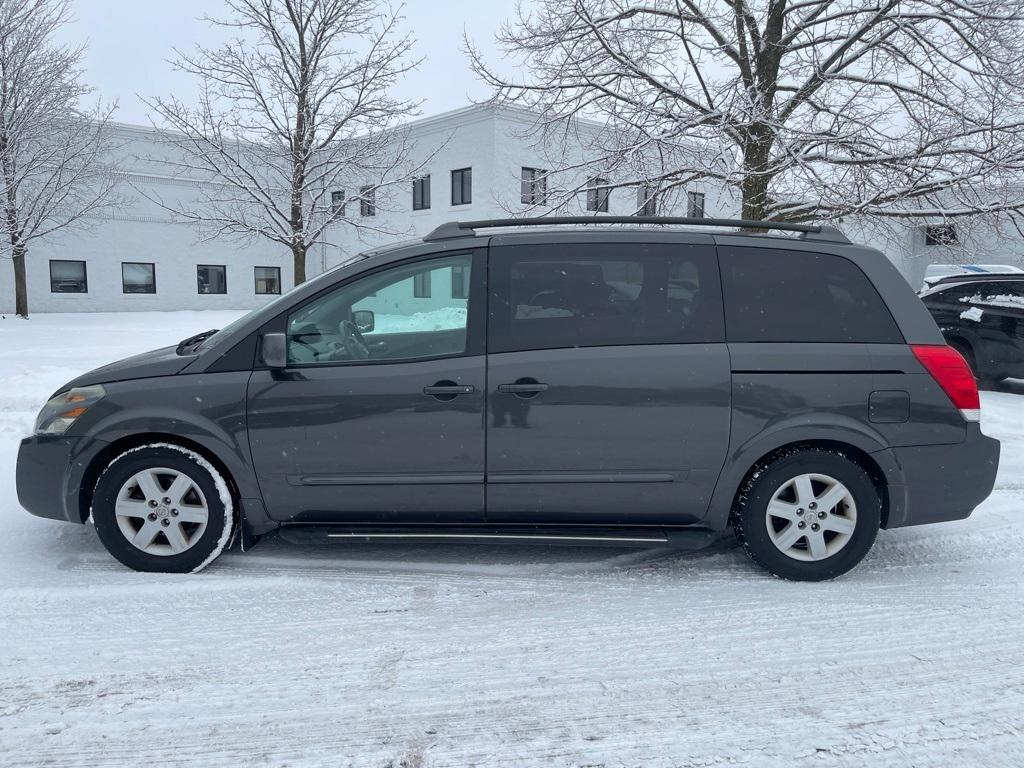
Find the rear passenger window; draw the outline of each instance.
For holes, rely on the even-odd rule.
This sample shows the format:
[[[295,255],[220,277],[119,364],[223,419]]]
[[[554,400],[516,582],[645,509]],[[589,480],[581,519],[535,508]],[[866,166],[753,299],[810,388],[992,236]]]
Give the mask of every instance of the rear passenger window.
[[[488,278],[491,286],[489,351],[496,352],[539,349],[619,345],[724,341],[720,286],[714,251],[708,246],[624,243],[620,244],[564,244],[493,247]]]
[[[867,277],[853,262],[838,256],[806,252],[759,248],[720,248],[719,252],[726,309],[727,340],[735,342],[820,342],[903,343],[903,338],[888,309]]]
[[[1010,281],[1008,282],[991,282],[973,285],[965,298],[959,299],[963,302],[999,307],[1016,308],[1024,309],[1024,284]]]

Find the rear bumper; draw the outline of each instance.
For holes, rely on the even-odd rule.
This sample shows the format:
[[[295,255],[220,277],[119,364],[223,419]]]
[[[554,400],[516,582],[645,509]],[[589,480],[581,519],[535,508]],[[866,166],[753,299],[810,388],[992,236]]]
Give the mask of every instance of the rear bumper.
[[[79,500],[83,481],[88,467],[97,453],[107,444],[91,438],[34,436],[23,439],[19,449],[16,472],[16,484],[19,503],[33,515],[45,518],[80,523],[84,522]]]
[[[989,496],[993,488],[998,467],[1000,448],[999,441],[981,433],[979,424],[971,423],[967,426],[966,439],[962,443],[928,446],[897,447],[888,450],[899,476],[898,481],[889,483],[889,516],[886,528],[934,523],[964,519]]]

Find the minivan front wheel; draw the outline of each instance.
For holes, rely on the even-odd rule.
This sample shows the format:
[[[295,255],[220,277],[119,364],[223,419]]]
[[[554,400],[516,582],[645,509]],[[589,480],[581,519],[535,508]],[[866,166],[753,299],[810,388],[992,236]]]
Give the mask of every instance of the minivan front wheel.
[[[860,466],[842,454],[818,449],[807,449],[785,454],[760,469],[746,485],[735,522],[735,530],[749,556],[772,573],[786,579],[812,581],[831,579],[847,572],[860,562],[873,545],[880,524],[881,508],[879,496],[870,477]]]
[[[130,450],[111,461],[98,480],[93,499],[92,514],[94,526],[101,541],[116,559],[135,570],[179,573],[200,571],[221,553],[229,541],[233,526],[233,505],[225,480],[211,464],[193,451],[172,444],[151,444]]]

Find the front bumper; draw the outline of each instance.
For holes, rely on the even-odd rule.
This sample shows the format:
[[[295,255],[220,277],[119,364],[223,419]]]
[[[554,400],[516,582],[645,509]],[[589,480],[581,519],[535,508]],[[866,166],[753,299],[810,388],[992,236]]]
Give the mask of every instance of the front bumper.
[[[93,459],[107,445],[103,441],[78,437],[31,436],[22,440],[17,458],[16,484],[19,503],[32,514],[44,518],[81,523],[85,522],[88,512],[81,509],[80,498],[87,470]]]
[[[888,488],[890,507],[887,528],[934,523],[964,519],[989,496],[994,486],[999,461],[1000,441],[982,434],[978,423],[971,423],[967,425],[965,441],[960,443],[939,445],[900,447],[887,449],[898,468],[902,482],[890,482]]]

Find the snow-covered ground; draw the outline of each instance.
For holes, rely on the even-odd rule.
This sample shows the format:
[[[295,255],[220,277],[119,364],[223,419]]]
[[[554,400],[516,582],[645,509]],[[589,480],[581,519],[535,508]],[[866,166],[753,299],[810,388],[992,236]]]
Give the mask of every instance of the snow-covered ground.
[[[1005,441],[997,491],[969,521],[881,533],[874,551],[858,569],[835,583],[794,585],[765,576],[729,547],[696,555],[582,549],[413,546],[305,549],[269,540],[247,554],[232,552],[198,576],[145,575],[127,571],[106,555],[90,529],[32,518],[18,507],[13,486],[17,442],[48,395],[69,377],[101,363],[226,323],[235,313],[151,313],[147,314],[38,316],[29,321],[0,319],[0,765],[121,766],[664,766],[1021,766],[1024,755],[1024,382],[983,395],[984,429]]]

